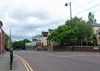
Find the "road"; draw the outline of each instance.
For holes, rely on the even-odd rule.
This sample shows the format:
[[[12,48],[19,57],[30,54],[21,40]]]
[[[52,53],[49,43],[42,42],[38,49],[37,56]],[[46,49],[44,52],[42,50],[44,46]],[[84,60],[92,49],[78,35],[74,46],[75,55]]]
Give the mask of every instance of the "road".
[[[30,65],[34,70],[35,71],[100,71],[100,53],[82,52],[50,52],[34,51],[17,51],[13,52],[19,55],[25,59]]]

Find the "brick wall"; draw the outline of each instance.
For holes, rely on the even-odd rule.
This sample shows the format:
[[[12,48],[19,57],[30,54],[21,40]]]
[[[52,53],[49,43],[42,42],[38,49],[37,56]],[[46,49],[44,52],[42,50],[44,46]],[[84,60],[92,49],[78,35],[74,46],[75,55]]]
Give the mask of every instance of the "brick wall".
[[[0,32],[0,53],[3,53],[4,51],[4,36],[2,32]]]
[[[4,48],[4,33],[2,29],[3,23],[2,25],[2,21],[0,21],[0,53],[3,53],[5,49]]]
[[[73,46],[73,51],[83,51],[83,52],[100,52],[100,46]],[[72,46],[62,46],[61,48],[60,46],[56,46],[56,48],[55,51],[72,51]],[[60,48],[59,48],[60,47]]]
[[[82,51],[89,52],[87,51],[92,52],[100,52],[100,47],[98,46],[84,46],[86,47],[82,46],[84,47],[75,47],[74,51]]]

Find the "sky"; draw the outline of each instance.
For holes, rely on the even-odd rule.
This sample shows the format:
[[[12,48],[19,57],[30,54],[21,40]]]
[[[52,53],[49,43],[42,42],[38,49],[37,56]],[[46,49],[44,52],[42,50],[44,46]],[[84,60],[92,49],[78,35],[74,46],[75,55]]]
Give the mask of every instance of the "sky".
[[[3,29],[9,36],[10,30],[11,28],[11,36],[13,41],[20,40],[27,38],[28,39],[32,39],[32,37],[36,35],[41,34],[42,31],[48,31],[48,29],[54,29],[58,27],[60,25],[64,24],[66,20],[70,19],[70,6],[64,6],[66,2],[67,3],[71,2],[72,10],[72,17],[79,16],[77,17],[81,17],[85,20],[88,20],[88,13],[91,12],[95,15],[95,19],[97,20],[97,23],[100,23],[100,13],[99,15],[100,9],[100,0],[0,0],[0,19],[3,23]]]

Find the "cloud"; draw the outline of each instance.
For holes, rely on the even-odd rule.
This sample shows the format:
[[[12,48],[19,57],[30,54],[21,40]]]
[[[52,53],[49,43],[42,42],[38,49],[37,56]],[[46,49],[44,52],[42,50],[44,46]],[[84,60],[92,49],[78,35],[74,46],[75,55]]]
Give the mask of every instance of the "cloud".
[[[41,33],[41,31],[46,31],[51,28],[55,28],[59,25],[63,24],[67,19],[70,19],[69,14],[69,7],[65,7],[64,4],[67,2],[72,2],[72,13],[73,17],[77,15],[74,13],[81,12],[83,10],[96,4],[100,2],[97,0],[93,1],[89,0],[83,0],[85,1],[79,0],[76,1],[72,0],[66,0],[68,1],[64,0],[8,0],[10,1],[6,0],[0,0],[0,18],[3,22],[4,24],[3,28],[8,35],[9,35],[9,29],[12,29],[12,34],[13,40],[17,40],[25,38],[31,38],[33,36]],[[94,11],[92,10],[94,9],[90,10],[81,14],[78,13],[77,16],[80,17],[84,17],[82,18],[87,19],[87,16],[89,11]],[[95,11],[97,11],[98,13],[94,12],[96,13],[95,17],[98,18],[99,13],[99,8],[95,8]],[[96,19],[98,20],[100,19]],[[97,10],[98,9],[98,12]]]

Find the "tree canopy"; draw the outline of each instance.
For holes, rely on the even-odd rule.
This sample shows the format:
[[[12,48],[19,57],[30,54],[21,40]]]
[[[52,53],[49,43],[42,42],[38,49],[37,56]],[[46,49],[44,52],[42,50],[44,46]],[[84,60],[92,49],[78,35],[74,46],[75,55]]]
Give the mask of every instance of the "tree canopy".
[[[62,25],[58,26],[58,28],[54,30],[51,34],[51,35],[48,36],[48,38],[49,40],[62,43],[62,42],[65,43],[69,43],[71,45],[82,45],[83,42],[87,42],[89,39],[93,34],[93,30],[92,26],[89,22],[82,20],[82,18],[75,17],[71,20],[67,20],[64,25]]]
[[[25,49],[25,43],[32,42],[30,40],[26,39],[22,40],[13,42],[13,48],[16,49]]]
[[[96,18],[95,20],[94,15],[91,11],[90,13],[89,11],[88,18],[89,23],[93,24],[96,23]]]
[[[10,38],[5,32],[4,34],[5,38],[4,39],[4,45],[6,50],[10,50],[8,49],[9,45],[8,43],[10,39]]]

